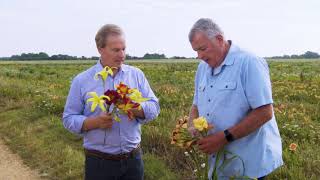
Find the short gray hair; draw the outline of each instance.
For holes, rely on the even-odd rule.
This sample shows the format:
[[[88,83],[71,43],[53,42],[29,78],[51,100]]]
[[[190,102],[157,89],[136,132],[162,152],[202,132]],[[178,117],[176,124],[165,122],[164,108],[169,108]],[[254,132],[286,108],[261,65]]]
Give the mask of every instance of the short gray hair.
[[[196,22],[191,29],[189,33],[189,41],[192,42],[192,40],[195,34],[199,32],[203,32],[204,33],[210,38],[212,38],[218,35],[222,35],[223,37],[223,32],[217,24],[212,20],[208,18],[202,18],[197,21]]]
[[[122,30],[119,26],[112,24],[107,24],[103,26],[102,26],[97,33],[95,37],[96,44],[97,48],[104,48],[106,45],[106,40],[109,36],[116,35],[122,35],[124,34]]]

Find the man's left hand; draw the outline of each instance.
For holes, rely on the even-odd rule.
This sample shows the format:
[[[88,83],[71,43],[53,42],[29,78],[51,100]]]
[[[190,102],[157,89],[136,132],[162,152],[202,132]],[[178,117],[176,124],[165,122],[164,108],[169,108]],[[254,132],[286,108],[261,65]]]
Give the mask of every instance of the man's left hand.
[[[145,119],[145,117],[144,112],[142,108],[141,109],[135,108],[130,110],[133,114],[134,116],[134,118],[138,118]]]
[[[228,143],[226,139],[223,131],[221,131],[214,134],[209,135],[197,141],[199,148],[203,153],[210,154],[217,152],[221,149]]]

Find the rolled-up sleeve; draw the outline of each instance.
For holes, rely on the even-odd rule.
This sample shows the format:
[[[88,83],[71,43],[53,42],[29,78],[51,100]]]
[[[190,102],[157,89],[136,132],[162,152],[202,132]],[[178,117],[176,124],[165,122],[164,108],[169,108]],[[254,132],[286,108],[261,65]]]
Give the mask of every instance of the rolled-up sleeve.
[[[85,105],[82,99],[80,83],[79,84],[79,80],[77,77],[73,79],[69,93],[66,102],[64,109],[63,116],[63,126],[71,132],[80,135],[82,135],[81,131],[82,127],[84,121],[87,117],[83,115],[84,105]]]
[[[245,91],[248,101],[249,104],[252,109],[255,109],[261,106],[273,103],[271,85],[268,66],[266,61],[265,60],[260,58],[256,58],[256,59],[253,58],[248,61],[247,60],[247,65],[245,83]]]
[[[139,119],[141,118],[136,119],[141,123],[144,124],[154,119],[160,114],[160,110],[159,101],[157,97],[156,97],[149,84],[143,73],[141,72],[140,80],[139,83],[140,81],[139,87],[143,97],[148,98],[150,100],[140,103],[143,110],[144,111],[145,119]]]

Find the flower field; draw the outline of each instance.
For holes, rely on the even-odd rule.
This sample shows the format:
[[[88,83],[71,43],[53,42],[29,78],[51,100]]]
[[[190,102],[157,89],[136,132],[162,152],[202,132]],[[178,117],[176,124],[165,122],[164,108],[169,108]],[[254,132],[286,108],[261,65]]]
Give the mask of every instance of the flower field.
[[[51,179],[81,179],[83,175],[84,154],[81,146],[82,142],[80,137],[73,135],[63,128],[61,118],[66,97],[73,77],[80,72],[95,64],[95,61],[77,61],[66,62],[62,61],[46,62],[0,62],[0,135],[14,152],[18,153],[30,167],[38,169],[43,177]],[[283,156],[285,164],[269,176],[268,179],[318,179],[320,175],[320,152],[319,148],[320,142],[320,60],[307,61],[307,60],[290,62],[286,61],[269,61],[273,89],[274,109],[283,143]],[[171,133],[176,124],[176,120],[188,114],[193,96],[193,81],[198,62],[190,60],[181,62],[166,60],[166,62],[156,61],[128,61],[128,64],[138,67],[144,72],[156,95],[160,100],[161,112],[159,118],[142,127],[142,144],[144,155],[146,179],[156,180],[161,179],[193,179],[190,175],[192,170],[187,164],[184,152],[171,144]]]

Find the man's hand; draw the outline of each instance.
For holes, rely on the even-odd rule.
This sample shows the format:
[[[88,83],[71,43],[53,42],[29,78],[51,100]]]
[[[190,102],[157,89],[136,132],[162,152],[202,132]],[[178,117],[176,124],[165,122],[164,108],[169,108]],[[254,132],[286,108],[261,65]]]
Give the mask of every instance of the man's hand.
[[[228,143],[226,139],[225,138],[223,131],[221,131],[214,134],[209,135],[197,141],[199,148],[203,153],[210,154],[218,152],[221,149]]]
[[[84,122],[82,127],[82,131],[88,131],[93,129],[97,129],[99,128],[104,129],[111,128],[113,124],[112,117],[111,113],[109,113],[101,112],[98,116],[94,117],[88,117]]]
[[[135,108],[130,110],[133,114],[135,119],[136,118],[145,119],[145,117],[144,112],[142,108],[138,109],[139,108]]]
[[[106,129],[111,128],[113,124],[112,117],[111,113],[106,113],[102,112],[98,117],[97,115],[98,127],[102,129]]]

